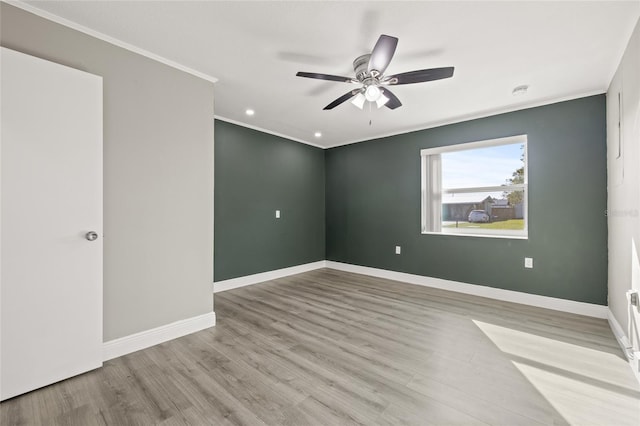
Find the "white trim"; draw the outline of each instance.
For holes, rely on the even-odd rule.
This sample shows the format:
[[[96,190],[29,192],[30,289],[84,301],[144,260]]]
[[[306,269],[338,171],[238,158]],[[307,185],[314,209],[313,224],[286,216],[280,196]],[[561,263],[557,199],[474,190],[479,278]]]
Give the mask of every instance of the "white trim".
[[[518,190],[526,190],[526,184],[512,184],[508,185],[504,184],[505,185],[495,186],[476,187],[466,188],[443,188],[442,191],[443,194],[463,194],[481,192],[502,192]]]
[[[510,302],[528,305],[587,316],[605,319],[607,318],[608,307],[606,306],[574,301],[496,288],[441,279],[393,271],[355,265],[331,261],[327,261],[327,268],[368,275],[418,285],[452,291]]]
[[[529,104],[510,106],[489,110],[482,112],[460,116],[423,125],[408,128],[361,139],[359,139],[327,145],[321,145],[281,133],[275,132],[261,127],[248,124],[243,122],[217,115],[214,115],[214,118],[237,125],[294,141],[320,148],[325,150],[357,143],[371,141],[405,134],[449,125],[513,112],[522,111],[533,108],[589,97],[606,93],[606,89],[597,89],[561,97],[547,99]]]
[[[444,228],[441,232],[436,231],[432,232],[423,230],[422,235],[438,235],[470,237],[489,238],[496,238],[520,240],[528,240],[528,235],[522,235],[522,231],[506,230],[477,229],[459,228],[456,230],[451,231],[447,229],[456,229],[454,228]],[[492,231],[497,233],[493,234],[492,235]]]
[[[468,236],[477,236],[488,238],[528,239],[528,134],[519,134],[505,137],[476,141],[457,143],[452,145],[438,146],[420,150],[421,160],[421,234]],[[492,147],[508,146],[506,145],[520,145],[524,147],[523,159],[524,175],[522,184],[514,184],[499,186],[464,187],[450,188],[442,188],[441,177],[437,180],[428,169],[435,163],[441,169],[441,156],[448,153],[475,150]],[[523,191],[524,228],[520,230],[511,230],[475,228],[448,228],[442,227],[441,208],[445,204],[443,194],[488,193],[501,192],[504,191]],[[443,174],[441,170],[437,172]]]
[[[362,139],[357,139],[345,142],[338,143],[322,147],[328,149],[357,143],[371,141],[399,135],[450,125],[503,114],[525,110],[588,97],[607,93],[607,88],[602,89],[596,89],[560,97],[544,99],[536,102],[502,107],[455,117],[434,122],[419,126],[412,127]]]
[[[420,152],[421,156],[426,156],[445,153],[478,149],[500,146],[506,145],[527,144],[528,138],[526,134],[477,141],[465,142],[454,144],[422,149]]]
[[[213,287],[214,293],[225,291],[254,284],[272,280],[310,271],[318,269],[325,268],[327,262],[323,260],[324,261],[319,261],[271,271],[225,280],[214,282]]]
[[[43,10],[33,5],[25,3],[20,0],[1,0],[6,3],[19,8],[43,18],[83,33],[103,41],[156,61],[163,64],[195,76],[213,83],[218,82],[217,78],[193,69],[166,58],[130,44],[72,21]]]
[[[205,314],[182,320],[120,338],[103,343],[103,360],[106,361],[118,357],[143,349],[211,327],[216,325],[216,320],[215,312],[210,312]]]
[[[445,119],[422,125],[415,126],[370,137],[341,142],[326,146],[316,144],[290,136],[218,116],[217,119],[250,128],[323,149],[327,149],[394,136],[482,118],[523,110],[606,93],[608,87],[604,87],[558,97],[543,99],[532,103],[512,105]],[[21,0],[0,0],[1,1],[29,12],[46,19],[89,35],[96,38],[157,61],[164,64],[188,73],[213,83],[218,82],[217,78],[193,69],[135,46],[51,13],[38,8]],[[617,64],[610,74],[614,76]],[[618,57],[623,58],[624,49]]]
[[[607,319],[614,335],[624,353],[625,357],[629,358],[629,354],[628,351],[631,345],[624,331],[618,322],[610,309],[607,309]]]
[[[420,125],[365,138],[341,142],[326,146],[317,144],[256,126],[219,116],[213,116],[217,119],[228,122],[312,146],[323,149],[327,149],[399,135],[443,126],[473,120],[557,103],[591,96],[606,93],[607,88],[602,88],[554,98],[545,99],[528,104],[513,105],[460,116],[433,122],[425,125]],[[218,82],[217,78],[185,66],[166,58],[74,22],[38,8],[21,0],[0,0],[1,1],[51,21],[65,26],[117,46],[157,61],[166,65],[214,83]]]
[[[296,138],[280,133],[269,130],[258,126],[252,125],[239,121],[214,114],[215,119],[233,124],[275,136],[301,143],[322,149],[326,149],[326,147],[301,139]]]
[[[611,329],[623,353],[635,375],[636,379],[640,382],[640,351],[630,353],[633,349],[631,344],[623,329],[616,319],[611,310],[608,308],[607,319]]]

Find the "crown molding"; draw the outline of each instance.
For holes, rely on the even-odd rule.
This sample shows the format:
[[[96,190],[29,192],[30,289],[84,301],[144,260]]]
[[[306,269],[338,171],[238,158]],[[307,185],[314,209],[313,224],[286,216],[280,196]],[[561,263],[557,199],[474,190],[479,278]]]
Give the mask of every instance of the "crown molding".
[[[95,38],[127,50],[184,72],[213,83],[218,82],[217,78],[193,69],[161,56],[123,41],[79,24],[46,11],[20,0],[0,0],[2,2],[16,7],[45,19],[59,24],[88,35]]]

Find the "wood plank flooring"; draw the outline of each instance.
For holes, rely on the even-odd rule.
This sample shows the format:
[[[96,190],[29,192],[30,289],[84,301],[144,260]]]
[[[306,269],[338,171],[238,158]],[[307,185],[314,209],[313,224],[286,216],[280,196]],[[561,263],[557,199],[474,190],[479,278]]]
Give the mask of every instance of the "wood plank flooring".
[[[216,327],[106,362],[103,368],[0,403],[1,425],[340,425],[539,425],[564,424],[587,425],[640,425],[640,389],[613,336],[606,321],[325,269],[215,294]]]

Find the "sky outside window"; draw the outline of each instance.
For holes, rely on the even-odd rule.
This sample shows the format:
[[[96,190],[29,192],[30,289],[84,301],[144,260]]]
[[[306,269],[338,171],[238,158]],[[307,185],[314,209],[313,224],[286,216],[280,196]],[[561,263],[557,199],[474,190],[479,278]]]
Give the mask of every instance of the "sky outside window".
[[[475,187],[498,186],[505,184],[515,171],[523,165],[522,157],[524,144],[519,143],[444,153],[441,156],[442,166],[442,188],[466,188]]]

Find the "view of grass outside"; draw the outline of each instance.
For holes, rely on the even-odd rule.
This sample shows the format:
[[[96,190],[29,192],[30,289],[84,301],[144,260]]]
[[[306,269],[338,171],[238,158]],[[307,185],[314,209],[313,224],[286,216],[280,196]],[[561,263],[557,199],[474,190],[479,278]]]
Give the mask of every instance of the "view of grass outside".
[[[475,223],[465,222],[461,221],[456,224],[451,222],[443,223],[443,228],[468,228],[491,229],[516,230],[524,230],[524,219],[511,219],[509,220],[492,222],[488,223]]]
[[[422,164],[422,177],[426,194],[422,210],[423,233],[432,233],[516,237],[527,237],[526,148],[526,134],[500,139],[472,142],[446,147],[438,147],[421,150]]]

